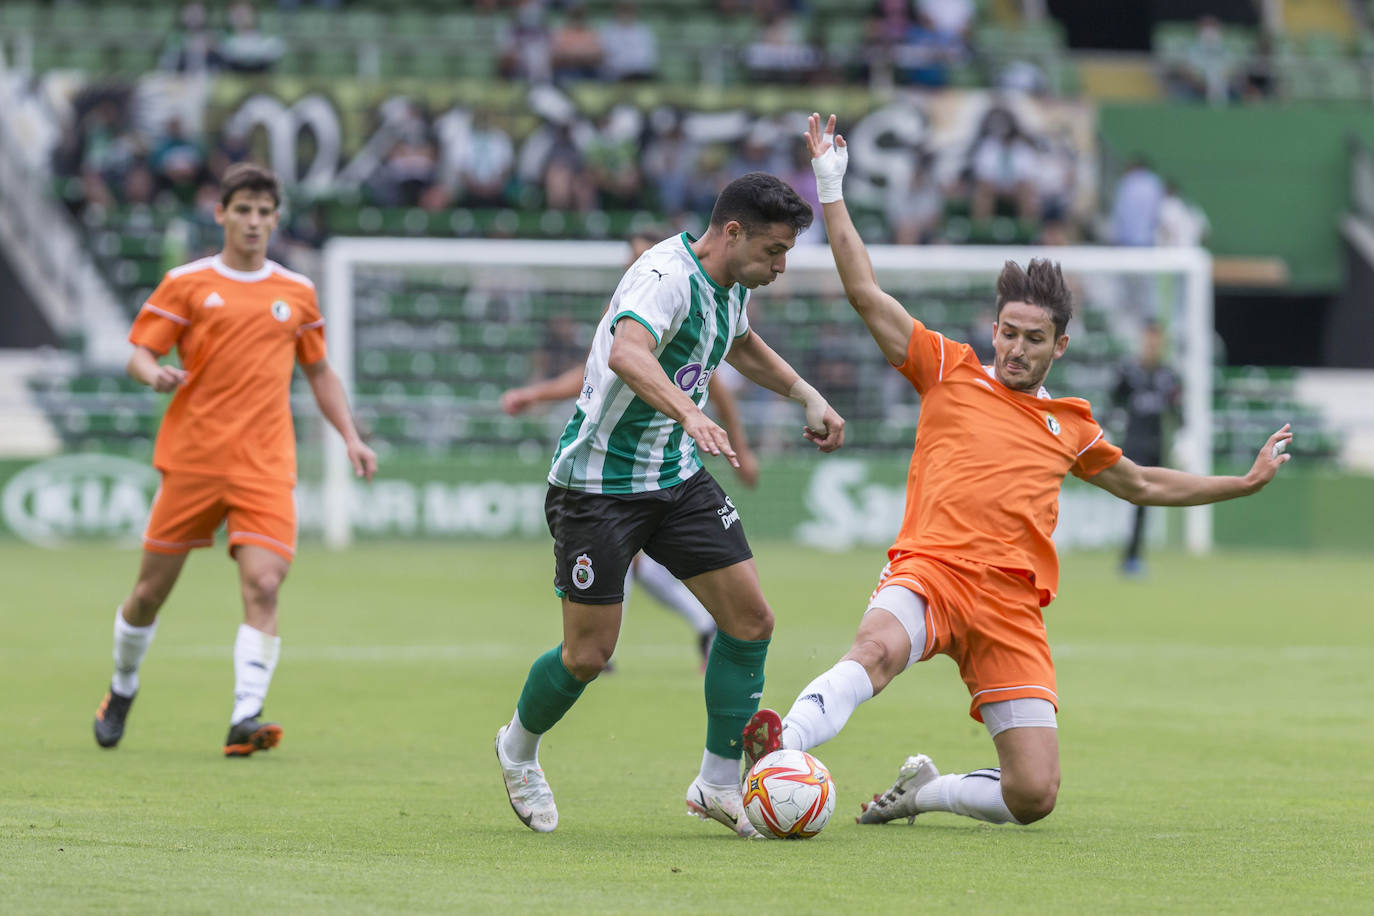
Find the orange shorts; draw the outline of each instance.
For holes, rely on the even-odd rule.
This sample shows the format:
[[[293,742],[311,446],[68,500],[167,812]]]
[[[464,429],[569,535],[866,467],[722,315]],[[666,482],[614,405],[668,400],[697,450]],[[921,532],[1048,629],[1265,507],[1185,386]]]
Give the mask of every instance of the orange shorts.
[[[227,518],[229,553],[242,543],[268,548],[290,561],[294,557],[296,540],[296,510],[292,485],[267,481],[247,481],[176,471],[162,472],[161,484],[154,498],[149,520],[143,539],[145,549],[156,553],[181,554],[195,548],[213,546],[215,529]]]
[[[926,646],[918,657],[923,661],[938,653],[953,658],[972,697],[970,716],[981,722],[980,704],[1027,697],[1047,699],[1058,708],[1055,676],[1036,585],[1027,575],[965,560],[909,554],[891,561],[884,569],[876,591],[888,585],[902,585],[926,598]]]

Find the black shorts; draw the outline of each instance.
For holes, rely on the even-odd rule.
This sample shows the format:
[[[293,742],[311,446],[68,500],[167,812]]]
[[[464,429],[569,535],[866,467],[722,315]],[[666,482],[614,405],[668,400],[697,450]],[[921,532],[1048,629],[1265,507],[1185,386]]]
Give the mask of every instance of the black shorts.
[[[668,489],[628,495],[593,494],[551,485],[546,496],[546,519],[554,539],[555,563],[554,584],[559,596],[582,604],[615,604],[623,601],[625,576],[632,559],[641,549],[680,580],[741,562],[753,557],[734,504],[704,468],[684,482]]]

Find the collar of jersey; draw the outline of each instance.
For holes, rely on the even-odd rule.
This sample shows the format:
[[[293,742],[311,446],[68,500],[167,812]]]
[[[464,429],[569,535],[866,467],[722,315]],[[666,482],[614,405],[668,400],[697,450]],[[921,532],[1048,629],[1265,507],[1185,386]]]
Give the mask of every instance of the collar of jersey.
[[[995,374],[995,367],[990,365],[984,365],[983,367],[987,375],[994,381],[1008,391],[1025,396],[1027,396],[1025,392],[1009,388],[1002,383],[997,378]],[[1046,388],[1042,385],[1035,396],[1040,399],[1052,399]]]
[[[266,279],[272,274],[275,264],[269,260],[265,261],[262,267],[254,271],[243,271],[230,268],[224,263],[220,254],[216,254],[212,259],[212,268],[218,273],[224,277],[242,282],[254,282]]]
[[[728,292],[726,288],[719,285],[705,270],[690,244],[698,240],[687,231],[684,231],[679,235],[687,251],[692,258],[701,274],[716,291],[723,293]]]

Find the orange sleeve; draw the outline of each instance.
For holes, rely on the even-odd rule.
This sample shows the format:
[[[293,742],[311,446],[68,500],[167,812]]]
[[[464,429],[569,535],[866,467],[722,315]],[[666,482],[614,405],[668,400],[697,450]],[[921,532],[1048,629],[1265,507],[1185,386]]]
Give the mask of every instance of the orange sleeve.
[[[326,344],[323,320],[313,288],[309,294],[309,301],[303,317],[306,319],[297,330],[296,353],[297,362],[302,365],[309,365],[324,359],[326,355]]]
[[[915,320],[912,334],[908,344],[905,362],[896,367],[912,384],[918,392],[923,393],[943,378],[948,359],[948,367],[952,368],[955,357],[952,351],[952,344],[942,335],[926,328],[919,320]]]
[[[1122,449],[1113,444],[1107,439],[1103,430],[1095,423],[1089,423],[1085,428],[1086,443],[1080,450],[1076,461],[1071,470],[1075,476],[1086,479],[1095,475],[1117,463],[1123,455]]]
[[[191,307],[186,295],[184,283],[166,274],[136,316],[128,338],[131,343],[146,347],[160,356],[166,354],[178,341],[191,324]]]

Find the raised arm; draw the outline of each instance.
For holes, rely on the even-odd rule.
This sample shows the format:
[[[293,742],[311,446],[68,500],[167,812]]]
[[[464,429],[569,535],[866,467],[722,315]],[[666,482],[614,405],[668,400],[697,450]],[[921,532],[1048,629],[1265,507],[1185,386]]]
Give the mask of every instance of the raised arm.
[[[849,215],[841,193],[841,186],[848,159],[847,145],[843,137],[835,134],[836,116],[831,115],[822,132],[819,114],[812,113],[805,135],[817,181],[826,229],[834,259],[849,302],[865,323],[889,363],[899,366],[905,362],[914,320],[901,303],[881,289],[861,238]]]
[[[834,451],[843,445],[844,420],[813,387],[807,382],[752,329],[732,345],[725,359],[743,375],[761,386],[801,403],[805,409],[807,421],[802,436],[815,443],[822,452]]]
[[[1292,437],[1289,424],[1269,436],[1249,472],[1243,476],[1204,476],[1162,467],[1141,467],[1124,456],[1115,464],[1086,480],[1110,493],[1137,505],[1176,506],[1193,506],[1213,503],[1250,495],[1259,491],[1273,479],[1279,467],[1293,457],[1284,451]]]

